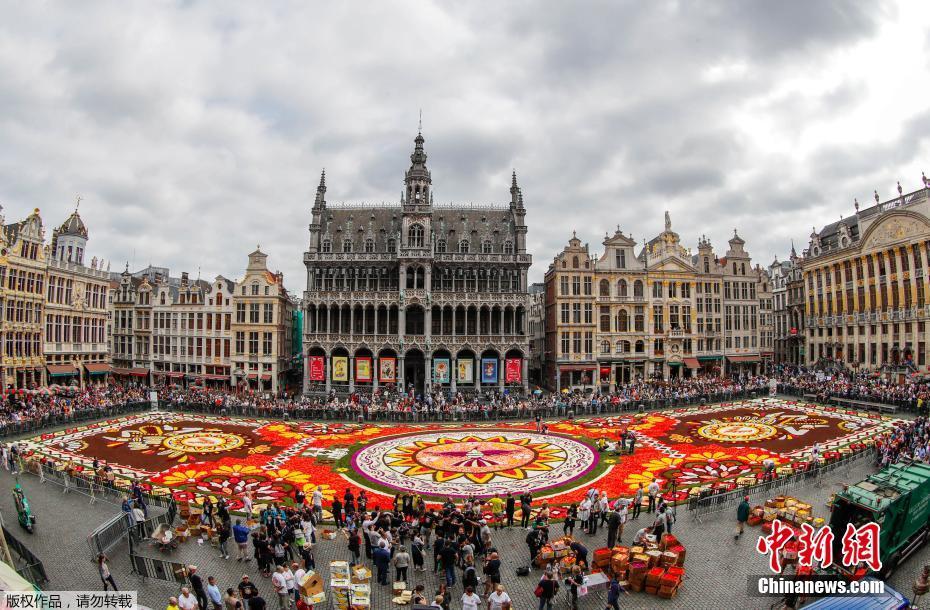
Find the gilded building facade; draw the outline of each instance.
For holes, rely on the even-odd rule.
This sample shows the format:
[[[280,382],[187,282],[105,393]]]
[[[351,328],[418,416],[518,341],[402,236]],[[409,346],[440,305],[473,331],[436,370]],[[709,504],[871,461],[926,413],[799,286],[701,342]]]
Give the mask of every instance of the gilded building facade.
[[[804,286],[799,257],[792,246],[791,254],[788,260],[782,261],[775,260],[768,268],[773,301],[773,335],[774,354],[773,358],[775,363],[802,364],[802,355],[804,351]]]
[[[40,212],[37,207],[24,221],[4,225],[0,250],[0,304],[4,313],[0,338],[2,346],[2,367],[0,373],[3,388],[24,388],[46,384],[46,369],[43,348],[45,289],[47,281],[47,252],[45,246],[45,235]],[[0,215],[0,225],[4,221]]]
[[[44,350],[49,382],[66,385],[105,384],[111,369],[107,332],[107,315],[110,274],[102,268],[102,262],[95,257],[87,261],[88,230],[76,209],[62,225],[53,230],[48,259],[45,316]]]
[[[271,272],[267,266],[267,255],[257,249],[248,255],[248,263],[244,276],[233,286],[231,333],[232,340],[231,371],[237,388],[259,392],[276,394],[285,391],[288,374],[291,368],[292,322],[294,304],[283,284],[283,274]]]
[[[852,368],[898,372],[912,371],[927,366],[927,320],[929,313],[927,299],[927,269],[930,262],[930,190],[925,179],[923,188],[906,194],[898,184],[898,197],[882,202],[875,192],[876,205],[861,210],[857,201],[854,215],[813,231],[801,263],[805,293],[806,351],[804,361],[809,365],[837,362]]]
[[[312,212],[309,247],[303,258],[307,269],[307,289],[304,296],[304,392],[374,390],[384,385],[422,392],[433,388],[468,392],[509,387],[523,392],[527,388],[529,344],[527,329],[527,272],[532,258],[526,251],[526,223],[522,193],[513,174],[508,205],[435,205],[423,134],[418,134],[404,179],[401,199],[396,205],[331,205],[325,200],[326,184],[321,178]]]
[[[697,255],[682,246],[666,212],[665,230],[636,252],[638,242],[618,230],[603,240],[604,253],[597,257],[574,235],[549,267],[545,277],[546,344],[545,385],[554,389],[594,387],[606,392],[636,379],[652,377],[671,378],[759,371],[764,352],[760,334],[765,330],[759,301],[768,294],[756,292],[766,274],[753,266],[743,247],[745,242],[735,233],[724,259],[716,256],[708,239],[700,239]]]

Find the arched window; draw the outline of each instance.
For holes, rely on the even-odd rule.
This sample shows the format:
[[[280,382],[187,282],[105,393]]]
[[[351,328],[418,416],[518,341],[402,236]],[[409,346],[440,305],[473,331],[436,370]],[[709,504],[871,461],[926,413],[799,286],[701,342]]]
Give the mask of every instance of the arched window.
[[[441,239],[437,241],[436,248],[437,253],[445,253],[446,251],[446,240],[442,239]]]
[[[492,253],[492,245],[489,239],[482,242],[482,253],[484,254],[488,254]]]
[[[343,253],[351,253],[352,251],[352,241],[347,239],[343,241],[342,250]]]
[[[251,285],[251,295],[256,297],[259,293],[259,286],[257,282],[253,282]]]
[[[469,241],[466,239],[464,239],[459,242],[459,252],[462,253],[468,253],[469,251]]]
[[[579,258],[576,256],[574,256],[572,262],[572,268],[576,268],[575,269],[579,268]]]
[[[365,252],[368,253],[373,253],[374,251],[374,240],[370,238],[368,238],[365,242]]]
[[[610,297],[610,287],[608,279],[602,279],[599,283],[599,295],[603,297]]]
[[[510,241],[505,241],[503,246],[503,250],[504,254],[513,254],[513,243]]]
[[[396,251],[396,240],[393,238],[391,238],[387,240],[387,250],[390,254]]]
[[[166,303],[166,298],[165,293],[161,293],[160,298],[160,303],[161,305],[165,305]]]
[[[636,280],[634,283],[634,295],[633,293],[634,298],[643,298],[643,284],[641,280]]]
[[[709,267],[709,258],[705,256],[704,259],[704,273],[708,273],[710,272]]]
[[[605,340],[601,342],[601,353],[604,354],[610,354],[611,348],[610,342],[606,340]]]
[[[643,353],[645,350],[645,346],[644,341],[640,340],[635,342],[635,352],[638,353]]]
[[[327,239],[322,242],[322,252],[326,253],[330,253],[332,250],[332,246],[331,241]]]
[[[626,280],[622,279],[618,281],[618,297],[628,297],[628,286]]]
[[[424,244],[424,230],[422,225],[415,223],[410,226],[408,232],[408,247],[421,248]]]
[[[615,353],[620,354],[626,353],[624,351],[624,342],[622,341],[617,341],[615,345]]]
[[[616,332],[628,332],[629,326],[629,318],[628,313],[624,310],[620,310],[617,315],[616,322]]]

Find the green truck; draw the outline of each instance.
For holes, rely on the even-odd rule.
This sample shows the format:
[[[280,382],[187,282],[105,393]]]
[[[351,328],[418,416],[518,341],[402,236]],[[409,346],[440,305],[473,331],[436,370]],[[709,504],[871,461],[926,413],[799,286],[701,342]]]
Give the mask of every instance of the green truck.
[[[930,465],[919,463],[900,463],[892,465],[856,484],[848,487],[834,496],[830,524],[834,537],[834,563],[839,564],[842,557],[842,538],[849,522],[857,527],[873,521],[880,525],[880,556],[882,563],[881,578],[886,579],[895,568],[926,541],[930,530]]]

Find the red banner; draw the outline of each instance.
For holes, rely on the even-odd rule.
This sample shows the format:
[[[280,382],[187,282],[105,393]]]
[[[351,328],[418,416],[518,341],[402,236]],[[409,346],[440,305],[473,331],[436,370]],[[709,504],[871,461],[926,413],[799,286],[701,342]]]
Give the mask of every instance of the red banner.
[[[522,359],[518,358],[509,358],[505,360],[505,383],[522,383]]]
[[[308,360],[309,378],[312,381],[325,381],[325,361],[323,356],[310,356]]]

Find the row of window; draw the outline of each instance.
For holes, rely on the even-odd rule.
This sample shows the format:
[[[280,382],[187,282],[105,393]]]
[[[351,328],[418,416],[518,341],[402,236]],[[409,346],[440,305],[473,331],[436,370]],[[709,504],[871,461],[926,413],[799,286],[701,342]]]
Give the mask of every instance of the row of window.
[[[242,324],[246,323],[255,324],[261,323],[266,324],[274,324],[275,303],[236,303],[236,319],[237,323]],[[248,322],[246,322],[246,313],[248,310]]]
[[[104,326],[105,322],[102,318],[92,318],[77,316],[50,314],[46,316],[46,342],[63,343],[71,342],[78,343],[88,342],[93,343],[102,343],[106,341],[106,335]]]
[[[724,299],[754,300],[756,297],[756,284],[753,282],[734,282],[724,281]]]
[[[169,312],[155,312],[155,329],[186,330],[230,330],[231,314],[227,313],[203,313],[183,312],[179,313]]]
[[[262,355],[267,356],[273,354],[273,347],[274,333],[268,332],[259,333],[255,331],[248,332],[248,349],[246,352],[246,332],[235,332],[235,355],[247,354],[253,356]],[[261,337],[261,353],[259,353],[259,340]]]
[[[41,272],[25,271],[13,268],[8,270],[4,267],[0,266],[0,285],[6,284],[8,290],[44,295],[45,278],[45,274]]]
[[[8,299],[6,303],[6,317],[4,321],[28,324],[39,324],[43,321],[42,316],[42,304],[35,302],[27,302],[15,299]]]
[[[923,307],[926,301],[925,283],[922,277],[915,277],[908,280],[902,280],[900,292],[897,283],[890,285],[886,282],[877,287],[873,284],[868,285],[868,306],[866,300],[866,286],[851,287],[844,290],[815,295],[811,293],[808,300],[808,314],[813,315],[842,315],[847,313],[904,308]]]
[[[175,356],[191,356],[212,358],[217,357],[230,357],[230,339],[192,337],[182,338],[166,336],[154,336],[153,341],[153,351],[154,355]]]
[[[450,250],[449,245],[445,239],[438,239],[434,250],[438,253],[446,253],[450,251],[467,254],[473,251],[470,239],[463,239],[454,244],[456,250]],[[407,242],[409,247],[420,248],[424,247],[423,237],[421,233],[419,236],[410,235]],[[489,239],[480,243],[478,252],[485,254],[495,254],[493,244]],[[352,253],[354,249],[354,243],[351,239],[342,240],[341,253]],[[370,238],[364,241],[362,250],[366,253],[374,253],[376,245],[374,240]],[[509,255],[514,253],[514,246],[512,241],[505,241],[502,245],[500,252]],[[333,253],[333,244],[331,240],[323,239],[320,250],[324,253]],[[388,239],[387,244],[387,252],[391,253],[396,251],[396,239]]]
[[[6,339],[4,343],[4,357],[29,357],[42,355],[41,333],[11,332],[6,334]]]

